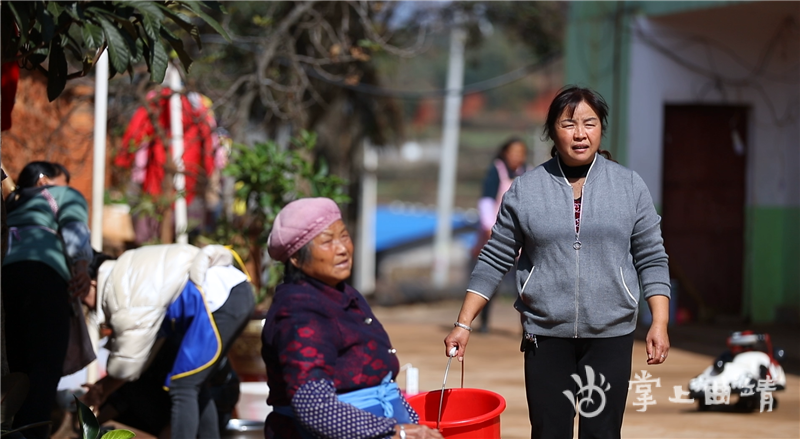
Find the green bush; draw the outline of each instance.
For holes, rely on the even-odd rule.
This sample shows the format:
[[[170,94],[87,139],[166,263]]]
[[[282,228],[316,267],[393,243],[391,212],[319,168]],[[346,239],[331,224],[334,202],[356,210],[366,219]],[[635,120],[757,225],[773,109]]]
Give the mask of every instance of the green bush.
[[[224,175],[235,178],[234,218],[221,218],[213,232],[198,239],[202,242],[230,245],[246,260],[251,258],[260,263],[259,253],[266,244],[275,217],[284,206],[293,200],[306,197],[329,197],[339,204],[350,202],[349,197],[346,193],[347,181],[331,173],[325,160],[313,160],[313,152],[317,139],[317,134],[303,130],[297,137],[292,138],[289,146],[285,148],[272,141],[250,145],[234,144],[228,166],[223,171]],[[262,272],[267,271],[267,281],[257,294],[257,302],[263,300],[280,280],[283,272],[282,265],[275,260],[257,264]]]

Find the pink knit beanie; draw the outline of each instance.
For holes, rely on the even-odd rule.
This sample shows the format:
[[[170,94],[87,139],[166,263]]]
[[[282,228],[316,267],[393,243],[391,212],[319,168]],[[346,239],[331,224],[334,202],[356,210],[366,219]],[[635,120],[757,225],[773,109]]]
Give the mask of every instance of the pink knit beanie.
[[[336,221],[341,219],[341,213],[336,203],[332,199],[320,197],[321,198],[307,198],[299,199],[289,203],[278,213],[269,236],[267,244],[270,257],[281,262],[285,262],[297,251],[313,239],[322,231]]]

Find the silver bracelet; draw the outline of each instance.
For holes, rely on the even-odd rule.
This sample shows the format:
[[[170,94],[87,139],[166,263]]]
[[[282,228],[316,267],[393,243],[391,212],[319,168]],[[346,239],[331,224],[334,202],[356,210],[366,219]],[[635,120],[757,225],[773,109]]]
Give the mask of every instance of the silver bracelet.
[[[472,332],[473,329],[469,326],[456,321],[454,324],[454,327],[458,327],[466,330],[470,332]]]
[[[399,432],[399,439],[406,439],[406,434],[405,429],[403,424],[398,424],[400,429]]]

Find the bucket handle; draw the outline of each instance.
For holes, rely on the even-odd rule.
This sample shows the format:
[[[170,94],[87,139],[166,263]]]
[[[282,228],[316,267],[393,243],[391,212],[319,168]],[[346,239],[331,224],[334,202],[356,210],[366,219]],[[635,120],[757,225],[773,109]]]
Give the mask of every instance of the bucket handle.
[[[463,390],[464,386],[465,364],[466,356],[463,356],[461,362],[461,375],[460,386]],[[444,390],[446,383],[446,381],[450,364],[450,358],[446,367],[446,368],[444,376],[442,391]],[[453,347],[454,350],[457,347]],[[452,350],[451,348],[451,352],[452,354]]]
[[[460,386],[463,390],[464,386],[465,362],[466,357],[463,357],[461,363],[461,379]]]
[[[445,387],[449,369],[451,362],[452,358],[455,356],[457,348],[453,346],[448,354],[448,360],[446,368],[444,375],[443,383],[440,395],[439,407],[436,426],[439,431],[442,411],[442,406]],[[462,357],[461,364],[461,388],[464,389],[465,361],[465,357]]]

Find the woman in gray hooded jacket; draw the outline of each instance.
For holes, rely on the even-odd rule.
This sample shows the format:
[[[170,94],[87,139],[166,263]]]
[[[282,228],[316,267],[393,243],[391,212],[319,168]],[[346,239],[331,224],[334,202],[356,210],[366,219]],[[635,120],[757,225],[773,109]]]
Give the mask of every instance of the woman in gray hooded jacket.
[[[610,154],[599,147],[607,122],[608,107],[600,95],[585,88],[569,87],[562,90],[551,103],[544,131],[554,142],[553,159],[516,179],[503,198],[491,238],[479,254],[458,319],[445,341],[446,352],[456,346],[458,359],[463,361],[472,321],[491,298],[504,274],[511,269],[518,254],[516,280],[519,296],[514,305],[520,313],[524,332],[521,350],[525,358],[525,383],[533,438],[572,437],[575,412],[580,413],[579,438],[619,438],[630,376],[633,339],[640,297],[646,300],[654,317],[647,338],[647,365],[662,364],[669,352],[667,329],[670,287],[667,259],[660,230],[660,222],[647,187],[638,174],[610,160]]]

